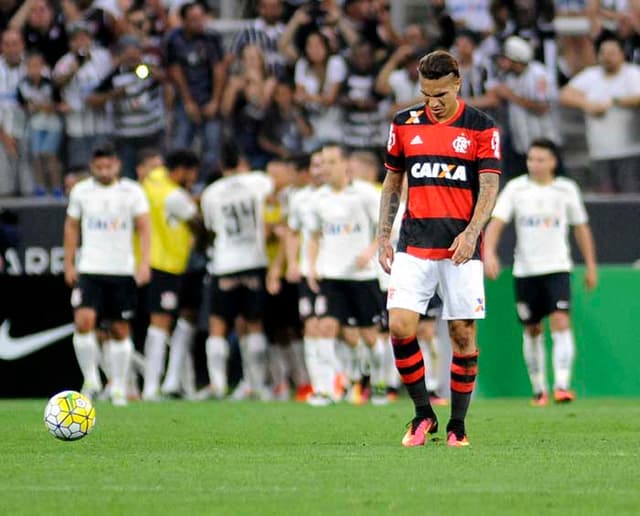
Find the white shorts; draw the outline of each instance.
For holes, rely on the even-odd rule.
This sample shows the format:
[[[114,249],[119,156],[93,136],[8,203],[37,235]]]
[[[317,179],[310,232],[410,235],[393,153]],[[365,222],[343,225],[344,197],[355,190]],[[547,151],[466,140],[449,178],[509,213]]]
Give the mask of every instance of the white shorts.
[[[449,320],[474,319],[485,319],[485,304],[483,274],[483,263],[479,260],[473,260],[461,265],[455,265],[450,259],[436,260],[418,258],[405,253],[396,253],[392,266],[387,299],[387,309],[401,308],[424,314],[433,295],[437,292],[443,302],[442,319]]]

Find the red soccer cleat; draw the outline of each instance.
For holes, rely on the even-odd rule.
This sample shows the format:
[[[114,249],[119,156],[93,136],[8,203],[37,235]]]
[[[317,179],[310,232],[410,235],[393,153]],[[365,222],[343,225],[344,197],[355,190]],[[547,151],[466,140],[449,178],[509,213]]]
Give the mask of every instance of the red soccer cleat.
[[[470,444],[465,434],[463,434],[461,438],[453,431],[449,431],[447,437],[447,445],[451,447],[463,447],[470,446]]]
[[[557,403],[567,403],[571,402],[575,400],[575,393],[569,390],[563,389],[555,389],[554,394],[554,401]]]
[[[429,418],[414,418],[410,424],[408,429],[402,440],[402,445],[405,447],[423,446],[427,440],[428,434],[432,434],[437,432],[438,426],[437,420]]]

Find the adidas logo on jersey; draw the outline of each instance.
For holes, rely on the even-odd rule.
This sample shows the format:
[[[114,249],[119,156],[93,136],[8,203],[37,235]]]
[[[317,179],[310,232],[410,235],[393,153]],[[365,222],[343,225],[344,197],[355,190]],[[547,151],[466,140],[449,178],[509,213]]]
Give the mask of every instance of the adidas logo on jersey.
[[[411,167],[410,172],[413,177],[418,179],[423,178],[437,178],[461,181],[467,181],[466,167],[463,165],[456,165],[441,163],[421,163],[417,162]]]
[[[420,135],[416,135],[410,142],[410,145],[416,145],[423,144],[423,140],[421,139]]]

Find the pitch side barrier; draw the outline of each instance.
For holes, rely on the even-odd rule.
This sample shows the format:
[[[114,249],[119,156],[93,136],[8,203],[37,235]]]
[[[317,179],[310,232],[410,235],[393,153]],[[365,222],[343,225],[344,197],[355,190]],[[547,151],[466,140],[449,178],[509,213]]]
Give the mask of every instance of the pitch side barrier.
[[[72,316],[69,304],[70,290],[64,283],[62,240],[66,203],[62,201],[27,199],[0,200],[0,253],[3,258],[0,276],[0,397],[43,397],[72,386],[79,386],[82,381],[71,344]],[[573,275],[573,317],[577,348],[577,356],[574,383],[579,396],[640,396],[640,378],[636,367],[640,360],[640,338],[634,323],[640,312],[640,197],[626,197],[585,199],[597,246],[600,265],[600,283],[596,292],[586,293],[582,286],[582,270],[579,263]],[[479,377],[478,396],[529,396],[528,380],[521,353],[521,331],[516,318],[510,269],[513,232],[510,228],[503,239],[500,253],[506,269],[496,282],[487,281],[487,319],[480,324],[481,372]]]

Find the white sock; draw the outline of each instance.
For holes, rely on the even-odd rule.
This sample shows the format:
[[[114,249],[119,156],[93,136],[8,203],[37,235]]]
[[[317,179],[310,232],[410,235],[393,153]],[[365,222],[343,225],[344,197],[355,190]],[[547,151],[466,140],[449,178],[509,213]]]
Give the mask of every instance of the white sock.
[[[85,384],[93,389],[99,390],[103,387],[100,378],[98,369],[99,355],[99,350],[96,335],[94,331],[82,334],[74,332],[73,337],[73,343],[77,360],[80,368],[83,375]]]
[[[309,384],[310,382],[308,373],[305,366],[304,344],[302,340],[297,339],[292,341],[289,347],[284,350],[286,354],[292,377],[294,384],[298,387]]]
[[[319,338],[314,340],[316,340],[318,363],[318,387],[317,392],[314,385],[314,390],[319,394],[328,396],[333,398],[335,377],[336,373],[335,365],[336,363],[335,340],[331,338]]]
[[[569,389],[572,368],[575,352],[574,338],[571,329],[557,332],[552,332],[553,347],[552,358],[554,373],[554,388],[559,389]]]
[[[285,348],[278,344],[271,344],[268,349],[268,361],[272,384],[275,387],[280,386],[282,384],[288,383],[287,370],[288,370],[285,353]]]
[[[267,372],[267,341],[266,336],[262,333],[253,333],[246,336],[247,363],[249,367],[249,374],[244,376],[248,378],[251,389],[258,394],[266,386]]]
[[[348,377],[349,366],[350,360],[350,356],[349,347],[344,340],[338,338],[334,340],[334,354],[336,362],[334,366],[335,371],[343,374]]]
[[[428,392],[437,392],[439,387],[438,368],[439,362],[438,364],[437,343],[435,336],[431,341],[423,340],[419,340],[419,344],[423,354],[423,358],[425,365],[426,374],[425,377],[426,387]]]
[[[210,385],[217,395],[226,395],[228,386],[227,371],[227,361],[229,354],[229,345],[225,338],[217,336],[210,336],[206,341],[206,347],[207,363]]]
[[[145,359],[144,378],[143,397],[148,397],[157,395],[159,391],[160,381],[164,370],[168,335],[166,331],[156,326],[149,325],[145,342],[144,353]]]
[[[183,362],[183,368],[180,380],[180,384],[184,393],[188,396],[192,395],[196,393],[196,376],[195,365],[192,352],[188,349]]]
[[[348,379],[351,383],[355,383],[360,381],[362,376],[361,372],[359,356],[358,347],[352,347],[346,344],[345,349],[346,364],[347,368],[346,371]]]
[[[369,364],[370,376],[370,384],[374,387],[380,386],[384,384],[384,379],[382,375],[382,350],[378,347],[377,343],[373,346],[364,345],[364,350]]]
[[[186,358],[190,353],[191,344],[195,336],[196,330],[195,326],[183,318],[179,318],[170,339],[170,344],[169,357],[166,375],[162,387],[162,392],[168,393],[177,392],[179,388],[184,370],[184,365]]]
[[[321,370],[318,353],[319,347],[317,343],[318,339],[314,337],[304,337],[304,355],[306,367],[314,393],[318,394],[322,385],[321,378]]]
[[[107,378],[107,382],[111,382],[112,378],[111,367],[111,350],[112,340],[107,340],[102,342],[99,363],[102,370]]]
[[[382,356],[382,365],[384,381],[387,387],[398,389],[401,383],[400,377],[395,364],[395,359],[389,335],[378,337],[378,346],[381,350]]]
[[[530,336],[527,332],[523,332],[523,354],[534,394],[539,394],[547,391],[546,364],[546,354],[544,338],[543,332],[536,336]]]
[[[130,338],[128,337],[122,340],[112,340],[110,350],[110,365],[112,376],[112,393],[123,396],[127,393],[126,384],[130,368],[131,358],[133,351],[133,344]]]

